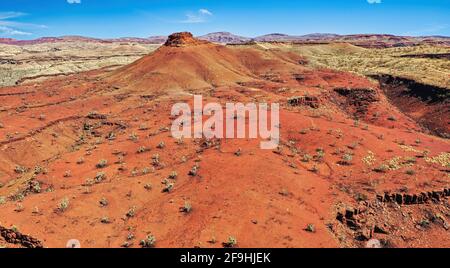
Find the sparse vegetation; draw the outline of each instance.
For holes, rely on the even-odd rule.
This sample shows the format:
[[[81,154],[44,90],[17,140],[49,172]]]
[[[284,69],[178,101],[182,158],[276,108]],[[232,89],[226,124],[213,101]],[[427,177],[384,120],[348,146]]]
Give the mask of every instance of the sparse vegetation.
[[[312,224],[308,224],[306,228],[305,227],[305,231],[312,233],[315,233],[316,231],[315,226]]]
[[[339,164],[348,166],[351,165],[352,165],[353,157],[353,155],[347,153],[343,155],[340,162],[339,163]]]
[[[100,223],[107,224],[111,223],[111,219],[110,221],[109,217],[105,216],[106,217],[102,217],[100,221],[102,222]]]
[[[100,169],[107,167],[108,163],[108,161],[104,159],[100,160],[97,164],[96,167]]]
[[[306,55],[309,61],[313,66],[322,67],[326,67],[338,70],[356,73],[361,75],[384,74],[388,74],[401,77],[409,77],[423,83],[443,87],[450,88],[450,82],[448,78],[448,66],[447,61],[442,60],[408,57],[400,57],[403,55],[449,53],[447,47],[443,46],[422,45],[416,46],[397,47],[381,49],[365,49],[348,45],[334,44],[327,44],[325,45],[293,46],[292,48],[283,48]]]
[[[78,159],[76,163],[79,165],[83,164],[85,161],[83,157],[82,157],[78,158]]]
[[[129,135],[129,140],[134,141],[132,142],[137,142],[139,140],[139,136],[135,133],[134,132]]]
[[[166,145],[165,144],[164,142],[160,142],[157,146],[158,149],[164,149]]]
[[[157,167],[161,165],[160,161],[160,157],[159,154],[154,154],[152,157],[152,162],[153,166]]]
[[[126,216],[127,218],[131,218],[135,216],[136,214],[136,207],[132,206],[134,207],[132,207],[127,211]]]
[[[142,146],[138,148],[137,153],[140,154],[150,151],[150,149],[144,146]]]
[[[223,246],[227,248],[233,248],[237,246],[237,239],[235,237],[231,236],[229,236],[228,240],[226,240],[228,241],[223,243]]]
[[[144,185],[144,189],[146,189],[148,191],[152,190],[153,187],[151,183],[148,183]]]
[[[167,183],[163,189],[162,192],[166,193],[170,193],[173,189],[174,188],[174,184],[172,183]]]
[[[389,170],[389,166],[385,164],[383,164],[373,169],[373,171],[377,172],[378,173],[385,173]]]
[[[72,176],[71,173],[70,169],[69,171],[68,169],[66,172],[65,170],[64,177],[67,178],[68,178]]]
[[[106,174],[103,172],[99,172],[99,174],[98,172],[94,178],[95,185],[96,184],[98,184],[102,182],[106,179]]]
[[[183,206],[183,207],[180,208],[180,212],[182,212],[188,214],[192,211],[192,206],[190,202],[186,201],[185,202]]]
[[[190,171],[189,171],[188,175],[193,177],[197,176],[199,168],[199,166],[198,165],[194,165]]]
[[[302,158],[302,162],[308,163],[309,162],[314,158],[312,156],[308,154],[304,154]]]
[[[99,203],[101,207],[105,207],[109,205],[109,204],[108,200],[104,197],[99,201]]]
[[[145,239],[140,242],[141,247],[146,248],[153,248],[155,245],[156,241],[156,237],[153,235],[148,235]]]
[[[57,207],[57,211],[61,212],[65,212],[68,208],[70,203],[69,204],[69,200],[66,196],[65,198],[63,198],[60,202]]]
[[[178,175],[176,171],[172,171],[170,175],[169,174],[168,178],[174,180],[178,177]]]
[[[23,166],[17,165],[14,170],[15,172],[15,173],[19,174],[23,174],[29,171],[28,170],[27,168]]]

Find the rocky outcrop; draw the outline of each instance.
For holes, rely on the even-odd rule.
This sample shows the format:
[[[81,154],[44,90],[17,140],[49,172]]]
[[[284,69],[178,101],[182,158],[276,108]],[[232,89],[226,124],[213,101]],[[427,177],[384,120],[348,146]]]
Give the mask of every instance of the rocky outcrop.
[[[363,117],[367,114],[369,106],[373,103],[379,101],[379,97],[377,93],[374,89],[368,88],[335,88],[334,90],[337,94],[337,99],[336,97],[335,102],[342,107],[343,107],[350,113],[356,115],[356,117]]]
[[[24,247],[29,248],[42,248],[44,247],[42,242],[37,239],[27,235],[25,235],[14,229],[8,229],[4,227],[0,226],[0,235],[4,238],[7,243],[14,244],[19,244]]]
[[[306,96],[301,96],[289,98],[288,100],[288,104],[291,106],[307,106],[316,109],[320,107],[319,99],[317,97],[313,96],[305,95]]]
[[[188,32],[178,32],[180,33],[175,33],[169,36],[165,44],[165,46],[174,47],[193,46],[198,45],[205,44],[209,43],[206,41],[197,39],[193,37],[192,33]]]
[[[450,89],[438,87],[421,83],[410,79],[388,75],[373,75],[372,78],[377,79],[380,83],[380,87],[391,103],[398,107],[402,112],[409,116],[422,126],[433,134],[439,136],[446,138],[450,138]]]
[[[377,195],[377,199],[379,202],[388,203],[392,202],[401,205],[405,205],[424,204],[430,202],[438,202],[445,198],[448,198],[450,195],[450,188],[439,191],[434,191],[424,192],[417,194],[393,193],[385,193],[382,195]]]

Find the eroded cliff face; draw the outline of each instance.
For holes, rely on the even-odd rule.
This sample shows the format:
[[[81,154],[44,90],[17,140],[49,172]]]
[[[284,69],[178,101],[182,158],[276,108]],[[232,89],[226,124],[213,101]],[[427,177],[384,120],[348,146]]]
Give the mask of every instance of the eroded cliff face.
[[[168,46],[174,47],[187,46],[192,46],[209,43],[209,42],[202,40],[197,39],[191,34],[193,33],[185,32],[178,32],[180,33],[175,33],[169,36],[165,44],[163,45]]]
[[[398,107],[402,111],[428,130],[435,135],[446,138],[450,138],[450,89],[423,84],[410,79],[386,75],[371,76],[380,82],[380,86],[384,93],[389,99],[391,103]]]

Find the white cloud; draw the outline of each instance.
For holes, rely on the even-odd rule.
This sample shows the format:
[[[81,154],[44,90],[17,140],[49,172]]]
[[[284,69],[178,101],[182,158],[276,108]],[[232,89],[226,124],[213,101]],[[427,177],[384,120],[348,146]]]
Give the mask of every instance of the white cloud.
[[[382,0],[368,0],[366,1],[370,4],[381,4],[382,2]]]
[[[27,15],[26,14],[21,12],[0,12],[0,20],[15,18],[23,16]]]
[[[44,25],[41,25],[29,23],[24,23],[15,21],[10,19],[13,19],[27,15],[26,13],[20,12],[16,12],[12,11],[10,12],[0,12],[0,37],[5,36],[28,35],[32,34],[31,30],[36,29],[41,29],[48,28]]]
[[[189,24],[202,23],[206,22],[208,17],[213,16],[213,13],[207,9],[199,9],[197,12],[193,13],[187,13],[186,15],[186,19],[179,22]]]
[[[67,0],[67,3],[72,4],[81,4],[81,0]]]
[[[207,9],[200,9],[199,12],[201,14],[212,16],[213,15],[212,12],[211,12]]]
[[[0,34],[9,35],[31,35],[31,33],[18,30],[4,26],[0,26]]]

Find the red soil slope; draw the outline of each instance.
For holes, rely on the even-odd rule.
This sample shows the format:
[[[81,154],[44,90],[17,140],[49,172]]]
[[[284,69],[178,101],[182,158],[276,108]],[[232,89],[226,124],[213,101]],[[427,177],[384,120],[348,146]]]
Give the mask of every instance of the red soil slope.
[[[0,184],[0,195],[5,199],[0,206],[0,227],[14,228],[49,247],[64,247],[69,239],[78,239],[83,247],[139,247],[139,241],[149,234],[156,236],[155,247],[220,247],[231,236],[237,238],[237,247],[363,247],[369,238],[378,238],[387,247],[448,247],[450,243],[448,233],[449,141],[422,133],[420,127],[388,102],[378,86],[362,77],[336,71],[309,69],[300,57],[275,50],[264,50],[252,47],[231,48],[195,41],[195,45],[176,39],[177,46],[166,46],[134,63],[116,71],[94,71],[46,81],[39,84],[0,89]],[[203,139],[176,141],[170,134],[172,104],[181,101],[192,103],[192,93],[202,94],[205,102],[279,102],[281,106],[281,145],[275,151],[259,149],[259,140],[243,139],[207,140]],[[24,242],[1,239],[8,246],[28,246]],[[187,204],[191,205],[192,211],[179,210]]]

